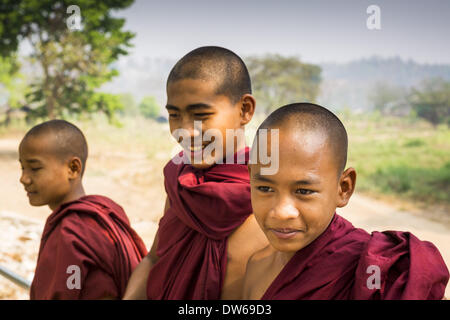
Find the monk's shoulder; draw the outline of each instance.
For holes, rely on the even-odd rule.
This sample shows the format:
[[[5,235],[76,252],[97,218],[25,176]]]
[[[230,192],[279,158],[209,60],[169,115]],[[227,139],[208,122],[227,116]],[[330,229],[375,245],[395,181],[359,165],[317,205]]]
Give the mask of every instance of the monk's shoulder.
[[[96,219],[95,214],[89,214],[85,212],[72,211],[63,217],[59,225],[58,231],[61,237],[67,238],[67,242],[77,239],[83,242],[87,242],[88,241],[94,243],[98,246],[109,246],[114,245],[114,239],[112,239],[107,229],[100,223],[99,219]]]
[[[244,222],[244,223],[237,228],[228,238],[228,254],[230,258],[237,257],[244,257],[247,259],[256,252],[260,250],[268,245],[268,240],[259,226],[253,214],[251,214]]]
[[[263,271],[263,270],[269,263],[270,262],[273,255],[273,249],[269,244],[264,247],[263,248],[258,250],[251,255],[248,261],[247,270],[248,273],[253,274],[257,274],[258,272],[256,271]]]
[[[245,274],[243,288],[243,299],[260,299],[269,284],[270,280],[267,279],[267,275],[270,270],[271,263],[273,256],[273,252],[269,244],[267,246],[259,250],[252,254],[248,261]]]

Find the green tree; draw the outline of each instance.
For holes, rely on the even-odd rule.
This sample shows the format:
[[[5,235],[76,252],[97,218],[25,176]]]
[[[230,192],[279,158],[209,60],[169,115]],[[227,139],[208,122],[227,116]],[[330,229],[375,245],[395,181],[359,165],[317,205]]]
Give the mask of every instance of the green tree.
[[[412,88],[409,100],[410,103],[417,116],[426,119],[434,125],[441,123],[446,123],[450,125],[450,82],[446,81],[441,78],[431,78],[423,81],[419,88]]]
[[[158,104],[157,103],[155,98],[151,96],[148,96],[144,97],[139,105],[139,107],[141,114],[145,116],[147,118],[156,118],[160,113],[160,108]]]
[[[372,104],[375,111],[378,111],[382,114],[391,114],[395,112],[397,108],[404,106],[404,100],[407,95],[404,89],[400,87],[392,85],[382,82],[377,82],[373,87],[370,92],[368,98]]]
[[[125,8],[132,4],[133,0],[111,0],[95,1],[81,0],[77,1],[69,0],[29,0],[25,1],[11,0],[1,0],[0,5],[0,55],[8,56],[17,51],[19,43],[25,40],[30,43],[32,51],[30,58],[40,67],[41,75],[31,86],[30,92],[27,96],[34,117],[46,117],[50,118],[63,117],[68,114],[77,114],[103,112],[111,118],[119,106],[113,96],[95,92],[101,86],[119,73],[111,65],[122,55],[127,54],[127,49],[131,46],[130,41],[134,36],[131,32],[123,31],[124,19],[112,17],[111,11]],[[69,18],[73,17],[73,12],[66,13],[70,5],[76,5],[80,8],[81,30],[76,31],[68,29]]]
[[[20,64],[15,54],[8,57],[0,57],[0,125],[8,126],[11,121],[11,117],[15,110],[21,109],[24,110],[29,108],[26,105],[26,96],[28,89],[25,77],[20,71]]]
[[[296,102],[314,102],[318,94],[321,81],[321,69],[318,65],[307,64],[302,62],[296,57],[285,57],[278,55],[268,55],[260,57],[254,56],[245,59],[251,76],[254,95],[258,102],[258,107],[262,107],[262,109],[266,114],[285,104]]]
[[[139,115],[140,111],[134,97],[131,93],[121,93],[123,94],[119,94],[121,103],[123,104],[123,110],[121,113],[122,115],[126,115],[135,117]]]
[[[25,100],[25,94],[24,94],[26,86],[23,74],[20,73],[20,64],[17,59],[18,58],[14,55],[7,57],[0,57],[0,106],[4,105],[5,109],[15,109],[21,107]]]

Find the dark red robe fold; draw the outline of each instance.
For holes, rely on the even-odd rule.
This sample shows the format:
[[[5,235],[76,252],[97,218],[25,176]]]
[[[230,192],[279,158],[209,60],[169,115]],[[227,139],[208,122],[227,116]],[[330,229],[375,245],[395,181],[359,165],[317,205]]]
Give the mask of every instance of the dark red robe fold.
[[[176,165],[170,160],[164,169],[165,186],[170,206],[159,223],[157,255],[160,259],[150,271],[147,287],[147,294],[149,299],[219,299],[223,282],[226,266],[227,238],[252,212],[248,169],[246,164],[217,164],[205,170],[199,170],[187,164]],[[245,153],[246,162],[248,161],[249,147],[240,151]]]
[[[62,205],[49,216],[46,222],[42,236],[36,269],[30,292],[30,299],[100,299],[105,297],[116,298],[121,298],[125,291],[127,283],[132,271],[137,265],[147,252],[143,241],[131,227],[128,218],[122,208],[110,199],[103,196],[90,195]],[[73,286],[76,282],[73,277],[76,273],[80,274],[80,290]],[[69,266],[76,266],[80,272],[74,271],[74,267]]]
[[[421,241],[408,232],[389,231],[383,232],[374,232],[370,235],[366,231],[353,227],[350,222],[336,214],[324,233],[308,246],[300,250],[294,255],[267,290],[261,299],[288,300],[313,299],[442,299],[449,276],[448,270],[438,250],[431,242]],[[379,268],[379,289],[374,277],[375,273],[373,265]]]

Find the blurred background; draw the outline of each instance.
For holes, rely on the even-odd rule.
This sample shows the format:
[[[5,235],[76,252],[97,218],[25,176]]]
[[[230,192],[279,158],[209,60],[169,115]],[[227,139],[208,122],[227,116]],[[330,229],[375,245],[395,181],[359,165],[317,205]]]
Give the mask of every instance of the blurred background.
[[[357,169],[357,191],[347,207],[337,211],[356,225],[369,231],[399,230],[412,232],[421,239],[433,242],[450,266],[450,41],[450,1],[405,0],[273,1],[264,0],[228,1],[179,0],[155,1],[76,1],[0,0],[0,264],[27,279],[32,280],[43,225],[50,212],[47,207],[31,207],[19,182],[20,172],[17,149],[25,132],[34,125],[48,119],[63,118],[73,122],[83,130],[88,140],[90,152],[84,182],[87,193],[107,195],[124,207],[134,227],[150,249],[165,202],[162,168],[179,149],[170,134],[167,122],[165,84],[169,71],[177,60],[194,48],[207,45],[223,46],[240,55],[248,65],[258,109],[246,132],[249,145],[260,122],[272,111],[287,103],[305,101],[319,103],[337,113],[349,132],[349,165]],[[0,299],[28,299],[28,293],[0,275]]]

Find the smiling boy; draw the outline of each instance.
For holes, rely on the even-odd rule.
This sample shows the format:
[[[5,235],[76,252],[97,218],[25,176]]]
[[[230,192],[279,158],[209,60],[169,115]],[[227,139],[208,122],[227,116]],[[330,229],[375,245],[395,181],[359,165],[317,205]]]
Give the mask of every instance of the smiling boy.
[[[442,299],[449,276],[447,268],[438,250],[432,243],[420,240],[408,232],[389,231],[368,233],[355,227],[349,222],[335,213],[336,207],[345,207],[355,189],[356,171],[352,168],[345,169],[347,157],[347,134],[340,120],[328,110],[320,106],[307,103],[298,103],[282,107],[273,112],[261,125],[259,130],[279,130],[279,141],[268,140],[268,144],[277,144],[279,155],[279,170],[274,175],[262,175],[261,170],[264,166],[256,159],[251,159],[250,169],[252,206],[255,217],[270,243],[267,247],[254,254],[248,264],[243,292],[244,299]]]
[[[251,210],[249,177],[246,163],[249,157],[249,150],[238,132],[242,133],[246,124],[251,120],[255,109],[255,101],[251,94],[251,82],[246,66],[238,56],[229,50],[218,47],[202,47],[192,51],[182,58],[172,69],[167,80],[167,106],[171,133],[184,149],[182,153],[183,157],[176,156],[164,167],[165,185],[167,196],[166,204],[153,245],[149,254],[134,271],[127,288],[125,299],[237,299],[241,298],[243,279],[247,261],[252,254],[266,245],[267,241],[257,225]],[[231,130],[236,136],[227,136],[227,130]],[[215,133],[206,138],[207,131]],[[232,159],[233,164],[222,159]],[[241,156],[245,161],[239,164]],[[187,160],[179,163],[180,158]]]
[[[63,120],[52,120],[37,125],[28,131],[19,146],[19,158],[22,168],[20,180],[24,187],[31,205],[36,206],[48,205],[52,212],[45,224],[42,236],[35,273],[30,292],[30,299],[120,299],[124,293],[128,279],[133,269],[147,252],[144,243],[131,227],[128,218],[122,208],[107,197],[95,195],[85,195],[82,179],[88,154],[87,144],[84,135],[75,125]]]

